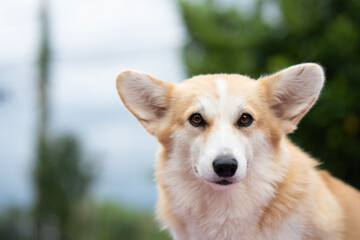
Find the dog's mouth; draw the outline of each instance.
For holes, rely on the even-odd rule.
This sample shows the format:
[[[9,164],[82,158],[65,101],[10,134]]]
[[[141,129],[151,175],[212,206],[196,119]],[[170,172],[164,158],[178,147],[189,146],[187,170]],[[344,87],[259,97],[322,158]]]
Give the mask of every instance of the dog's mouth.
[[[224,180],[213,182],[219,185],[228,185],[232,184],[232,182],[224,179]]]

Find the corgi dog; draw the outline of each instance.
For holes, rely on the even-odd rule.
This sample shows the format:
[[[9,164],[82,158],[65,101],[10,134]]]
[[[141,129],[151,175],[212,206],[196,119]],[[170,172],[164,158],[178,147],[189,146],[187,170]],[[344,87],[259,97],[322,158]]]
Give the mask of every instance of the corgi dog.
[[[150,134],[156,136],[160,145],[155,170],[155,176],[158,188],[157,216],[163,227],[169,230],[173,238],[179,240],[235,240],[239,239],[280,240],[313,240],[317,239],[332,240],[360,240],[360,192],[332,176],[328,173],[317,169],[318,162],[292,143],[286,135],[295,130],[298,123],[317,100],[324,83],[324,73],[322,67],[313,63],[306,63],[290,67],[271,75],[254,80],[246,76],[235,74],[221,74],[199,75],[177,84],[161,80],[144,73],[132,71],[124,71],[118,75],[116,84],[119,95],[124,104]]]

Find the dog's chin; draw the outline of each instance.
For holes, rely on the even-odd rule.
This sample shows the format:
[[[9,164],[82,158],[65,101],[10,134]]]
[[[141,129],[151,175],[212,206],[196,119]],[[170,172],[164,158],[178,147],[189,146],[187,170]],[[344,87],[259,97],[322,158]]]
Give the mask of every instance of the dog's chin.
[[[232,180],[227,180],[223,179],[223,180],[208,181],[204,181],[213,189],[216,190],[220,190],[220,191],[229,189],[233,187],[238,183],[238,181]]]

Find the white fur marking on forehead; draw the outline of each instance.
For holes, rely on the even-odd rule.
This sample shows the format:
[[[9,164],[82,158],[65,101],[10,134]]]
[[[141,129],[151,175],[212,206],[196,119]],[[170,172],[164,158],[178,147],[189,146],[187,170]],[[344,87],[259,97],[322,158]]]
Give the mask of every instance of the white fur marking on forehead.
[[[227,90],[228,86],[228,85],[224,79],[222,78],[218,78],[215,80],[216,84],[218,93],[220,96],[220,97],[226,95]]]

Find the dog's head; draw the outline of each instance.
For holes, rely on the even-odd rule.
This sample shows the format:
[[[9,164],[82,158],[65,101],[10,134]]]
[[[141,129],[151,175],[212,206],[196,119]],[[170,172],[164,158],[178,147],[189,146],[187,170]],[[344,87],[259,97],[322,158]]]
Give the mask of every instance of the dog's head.
[[[268,158],[276,152],[280,141],[286,134],[292,132],[300,120],[311,107],[317,99],[324,82],[324,76],[322,68],[316,64],[299,64],[281,71],[275,74],[254,80],[242,75],[234,75],[222,74],[197,76],[178,84],[163,81],[146,74],[132,71],[121,72],[117,79],[117,89],[121,98],[125,105],[135,116],[146,129],[150,133],[156,136],[169,156],[169,161],[176,161],[172,166],[176,166],[181,171],[187,171],[215,188],[225,188],[234,183],[241,181],[246,175],[252,163],[258,159]]]

